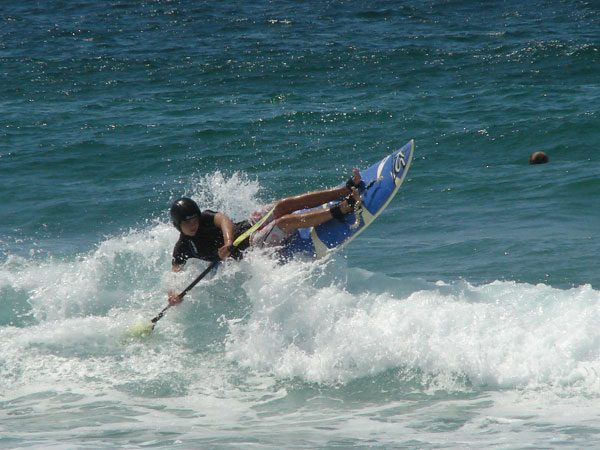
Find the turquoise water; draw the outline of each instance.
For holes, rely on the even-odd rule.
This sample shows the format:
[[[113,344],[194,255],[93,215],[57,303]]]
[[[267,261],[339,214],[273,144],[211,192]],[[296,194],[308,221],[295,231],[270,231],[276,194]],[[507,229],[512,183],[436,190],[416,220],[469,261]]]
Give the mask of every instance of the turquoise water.
[[[9,448],[578,448],[599,446],[600,349],[599,200],[600,11],[593,1],[478,2],[471,1],[357,2],[231,2],[135,1],[9,2],[0,4],[0,190],[3,200],[0,238],[0,447]],[[227,264],[189,293],[184,304],[170,310],[150,337],[136,341],[124,333],[131,325],[154,316],[166,305],[166,291],[183,289],[206,265],[193,260],[184,273],[170,273],[170,253],[178,234],[168,222],[169,203],[183,194],[241,221],[255,208],[277,198],[336,185],[347,178],[353,167],[369,165],[414,138],[415,158],[400,193],[376,223],[340,253],[321,263],[297,261],[281,266],[266,252],[252,251],[243,262]],[[534,150],[546,151],[551,162],[534,167],[527,162]]]

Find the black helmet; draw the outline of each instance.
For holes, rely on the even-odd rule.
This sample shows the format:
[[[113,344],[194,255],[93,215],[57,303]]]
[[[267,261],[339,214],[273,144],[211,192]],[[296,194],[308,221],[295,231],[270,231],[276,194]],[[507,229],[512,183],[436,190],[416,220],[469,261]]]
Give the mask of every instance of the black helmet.
[[[180,222],[191,219],[200,215],[201,211],[196,203],[192,199],[183,197],[174,202],[170,210],[171,219],[174,226],[180,231]]]

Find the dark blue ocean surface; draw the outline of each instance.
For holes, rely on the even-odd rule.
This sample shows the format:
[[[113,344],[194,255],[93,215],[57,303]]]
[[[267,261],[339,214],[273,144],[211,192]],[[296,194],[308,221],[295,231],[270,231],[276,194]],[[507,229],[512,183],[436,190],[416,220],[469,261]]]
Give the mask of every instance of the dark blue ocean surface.
[[[524,264],[548,265],[534,253],[505,258],[495,256],[515,244],[561,254],[559,260],[582,260],[582,249],[589,249],[599,222],[594,206],[598,169],[593,150],[598,133],[598,11],[584,2],[501,3],[485,9],[477,2],[415,2],[403,5],[378,1],[367,6],[336,2],[233,4],[228,3],[116,2],[106,5],[67,2],[50,9],[43,4],[3,6],[2,49],[2,154],[5,207],[2,235],[7,250],[19,252],[25,248],[12,242],[34,237],[27,246],[52,246],[52,252],[87,250],[105,236],[153,217],[162,217],[170,199],[179,194],[178,183],[188,183],[192,174],[241,171],[259,178],[270,199],[337,184],[353,165],[367,164],[413,137],[417,144],[417,160],[407,187],[402,216],[415,225],[415,233],[407,237],[411,258],[401,258],[431,277],[468,277],[496,258],[510,262],[484,274],[486,280],[523,274]],[[591,282],[597,272],[579,263],[567,277],[554,270],[555,284]],[[552,166],[527,168],[528,153],[541,149],[550,155]],[[464,264],[465,248],[451,248],[461,242],[475,253],[475,264]],[[526,281],[541,281],[538,270]]]
[[[182,448],[249,444],[265,447],[378,447],[495,446],[499,434],[507,446],[544,446],[567,429],[564,445],[597,445],[600,423],[595,412],[583,421],[574,411],[592,411],[598,390],[600,210],[600,9],[595,1],[463,1],[359,2],[15,1],[0,3],[0,195],[3,200],[0,227],[0,399],[2,412],[0,445],[51,445],[62,442],[101,447],[151,445]],[[183,276],[170,275],[170,253],[177,234],[167,221],[171,201],[190,194],[205,208],[218,209],[241,221],[255,207],[281,197],[338,185],[354,168],[367,166],[414,138],[415,158],[400,193],[369,229],[326,264],[300,263],[272,267],[269,255],[257,254],[225,268],[190,294],[191,300],[166,316],[151,339],[142,343],[121,340],[121,331],[137,318],[151,316],[165,305],[166,290],[184,287],[204,265],[194,263]],[[528,165],[532,151],[547,152],[549,164]],[[51,420],[56,407],[64,412],[63,422]]]

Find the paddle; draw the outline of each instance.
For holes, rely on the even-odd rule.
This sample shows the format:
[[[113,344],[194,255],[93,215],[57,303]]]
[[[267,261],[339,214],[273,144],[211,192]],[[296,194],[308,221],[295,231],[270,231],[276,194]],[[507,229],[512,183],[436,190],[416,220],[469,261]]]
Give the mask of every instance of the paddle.
[[[151,333],[155,327],[157,322],[164,316],[166,311],[173,305],[169,304],[161,310],[157,316],[152,319],[149,323],[139,323],[130,328],[128,334],[134,337],[140,337]],[[230,252],[247,238],[263,224],[270,216],[273,212],[275,208],[272,208],[266,215],[262,217],[260,221],[239,236],[229,248]],[[220,260],[217,260],[212,262],[202,273],[179,294],[179,298],[181,299],[207,275],[212,269],[216,267]]]
[[[164,316],[166,311],[173,305],[169,304],[161,310],[157,316],[151,319],[150,323],[140,323],[130,328],[129,334],[133,336],[142,336],[150,333],[155,327],[157,322]],[[182,299],[187,293],[190,290],[210,272],[221,260],[216,260],[211,263],[198,277],[179,294],[179,298]],[[232,251],[234,246],[230,246],[230,250]]]

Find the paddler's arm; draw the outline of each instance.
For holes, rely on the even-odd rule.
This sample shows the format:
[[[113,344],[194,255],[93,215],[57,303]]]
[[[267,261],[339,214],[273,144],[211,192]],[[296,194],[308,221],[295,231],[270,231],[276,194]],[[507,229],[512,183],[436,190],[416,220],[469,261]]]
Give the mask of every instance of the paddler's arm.
[[[230,247],[232,246],[234,237],[234,225],[232,221],[225,215],[221,213],[216,213],[214,219],[214,225],[221,229],[223,235],[224,241],[224,246],[218,249],[218,255],[222,260],[230,256]]]

